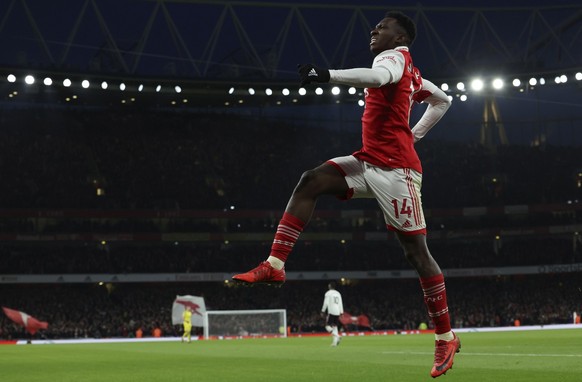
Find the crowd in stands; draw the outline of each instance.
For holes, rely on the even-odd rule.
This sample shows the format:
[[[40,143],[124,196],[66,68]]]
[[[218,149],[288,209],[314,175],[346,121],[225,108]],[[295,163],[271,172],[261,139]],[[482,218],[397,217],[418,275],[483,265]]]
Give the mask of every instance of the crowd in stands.
[[[36,274],[241,272],[265,258],[281,211],[302,172],[328,159],[353,152],[361,146],[359,133],[300,127],[286,122],[242,116],[181,113],[73,110],[4,110],[0,110],[0,172],[5,187],[0,187],[0,235],[8,239],[0,244],[0,275]],[[569,230],[550,235],[547,226],[574,226],[582,221],[580,210],[506,216],[461,217],[431,211],[480,206],[575,204],[582,202],[582,158],[579,147],[535,146],[500,146],[494,149],[471,143],[433,141],[428,138],[416,145],[424,167],[423,200],[428,216],[430,250],[444,269],[582,263],[582,240]],[[76,284],[42,285],[0,284],[0,305],[24,311],[50,323],[49,329],[38,334],[47,338],[132,337],[139,330],[150,336],[156,328],[166,335],[177,335],[181,328],[170,325],[170,308],[175,294],[204,295],[209,309],[287,309],[291,332],[324,331],[319,313],[326,282],[290,282],[282,290],[229,288],[221,283],[163,284]],[[518,320],[523,324],[568,323],[574,310],[580,311],[580,272],[541,276],[447,279],[454,327],[507,326]],[[367,232],[387,232],[374,201],[340,202],[328,196],[318,202],[318,211],[305,233],[348,233],[347,241],[301,238],[287,266],[288,271],[387,270],[411,269],[392,235],[364,241]],[[421,322],[428,322],[417,280],[356,281],[341,288],[348,312],[368,315],[374,329],[416,329]],[[278,211],[267,217],[220,219],[97,218],[113,211],[227,211],[233,206],[236,211]],[[251,241],[196,240],[160,241],[162,233],[265,233],[268,239]],[[84,240],[82,234],[157,234],[157,240]],[[376,214],[360,218],[326,218],[325,212],[350,209],[376,210]],[[24,332],[1,315],[0,339],[24,337]],[[89,210],[85,218],[39,217],[37,211]],[[494,237],[497,230],[529,227],[525,234]],[[65,235],[69,240],[40,241],[38,235]],[[462,236],[460,230],[487,230],[487,235]],[[30,210],[28,216],[10,214],[15,210]]]
[[[152,336],[154,328],[159,328],[163,336],[177,336],[182,328],[171,325],[171,306],[176,295],[190,294],[204,297],[207,310],[287,309],[288,325],[292,333],[324,332],[325,321],[319,316],[327,282],[322,281],[290,281],[280,289],[264,287],[232,287],[222,283],[158,284],[108,284],[101,286],[93,284],[29,285],[0,285],[0,305],[23,311],[49,323],[49,328],[37,334],[35,338],[81,338],[134,337],[137,330],[141,329],[145,336]],[[572,323],[572,312],[582,310],[579,274],[549,274],[525,277],[511,276],[488,278],[451,278],[447,280],[448,298],[454,327],[514,326],[517,319],[523,325],[537,325]],[[338,288],[343,297],[345,311],[353,315],[363,314],[369,317],[372,330],[415,330],[422,323],[430,323],[424,305],[418,280],[369,280],[359,281]],[[0,320],[0,339],[26,338],[22,329],[1,315]]]
[[[228,243],[214,242],[166,244],[144,243],[137,244],[116,243],[102,244],[98,243],[60,244],[39,245],[5,244],[0,246],[0,274],[87,274],[108,273],[117,274],[140,273],[196,273],[215,272],[220,273],[237,272],[263,260],[270,248],[270,241],[255,243]],[[442,240],[430,242],[431,252],[442,268],[449,269],[582,263],[582,240],[574,244],[571,236],[535,237],[537,236],[505,239]],[[299,241],[287,265],[287,271],[340,271],[395,270],[411,269],[395,239],[387,240],[367,241],[363,240],[344,243],[333,241]]]
[[[249,117],[144,111],[136,112],[76,110],[0,110],[0,150],[3,154],[0,169],[4,179],[10,179],[10,187],[0,188],[0,208],[198,209],[222,209],[232,205],[246,209],[282,209],[302,172],[336,156],[349,154],[359,148],[361,140],[359,133],[294,126],[290,123]],[[582,160],[577,147],[536,146],[501,146],[491,150],[474,143],[434,141],[427,138],[416,145],[424,167],[423,196],[425,208],[445,208],[490,205],[561,203],[582,198],[582,189],[577,178],[582,166]],[[320,207],[342,208],[343,204],[331,198],[321,198]]]

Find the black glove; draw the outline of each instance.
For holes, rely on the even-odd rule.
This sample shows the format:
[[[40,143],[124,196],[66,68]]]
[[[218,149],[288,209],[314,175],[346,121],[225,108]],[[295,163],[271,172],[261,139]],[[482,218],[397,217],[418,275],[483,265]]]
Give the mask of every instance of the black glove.
[[[326,83],[330,81],[330,75],[329,70],[317,67],[312,64],[299,64],[297,66],[299,74],[301,81],[300,85],[303,86],[310,83],[315,82],[322,83]]]

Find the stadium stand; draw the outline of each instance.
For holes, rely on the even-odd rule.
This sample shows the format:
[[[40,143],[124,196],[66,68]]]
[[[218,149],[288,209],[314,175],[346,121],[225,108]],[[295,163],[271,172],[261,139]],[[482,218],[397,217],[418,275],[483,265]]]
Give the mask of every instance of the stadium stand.
[[[169,320],[172,297],[179,293],[204,295],[210,309],[243,309],[286,308],[292,332],[322,331],[319,297],[327,281],[291,281],[281,290],[262,289],[255,294],[220,282],[174,283],[140,283],[16,284],[8,281],[16,275],[131,274],[237,272],[263,259],[288,194],[302,171],[327,159],[355,151],[360,136],[346,131],[314,130],[309,141],[302,141],[302,128],[289,123],[240,116],[184,113],[72,110],[39,110],[34,113],[17,109],[0,109],[1,172],[11,187],[0,187],[0,304],[26,311],[51,323],[49,329],[38,334],[48,338],[131,337],[139,327],[148,335],[159,326],[164,336],[177,335]],[[418,147],[425,169],[423,193],[432,251],[444,269],[582,264],[582,241],[579,233],[582,220],[582,164],[578,147],[536,146],[502,146],[492,150],[473,144],[426,140]],[[369,315],[373,329],[411,330],[428,321],[419,297],[417,280],[350,280],[350,271],[410,269],[394,239],[388,239],[384,223],[374,204],[363,201],[344,203],[325,197],[288,264],[288,271],[344,271],[350,281],[342,287],[347,312]],[[522,324],[568,323],[574,310],[579,310],[579,271],[524,276],[517,273],[498,277],[450,278],[447,282],[455,327],[507,326],[519,319]],[[25,334],[1,316],[0,338],[16,338]],[[456,180],[449,188],[440,186],[446,179]]]

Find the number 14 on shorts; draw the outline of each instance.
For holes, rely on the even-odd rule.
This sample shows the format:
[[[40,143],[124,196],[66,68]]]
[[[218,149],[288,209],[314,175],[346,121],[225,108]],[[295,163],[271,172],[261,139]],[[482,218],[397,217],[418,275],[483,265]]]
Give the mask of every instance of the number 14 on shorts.
[[[412,211],[412,204],[410,200],[405,198],[406,199],[400,200],[402,201],[395,199],[391,200],[394,210],[394,218],[399,219],[401,214],[402,215],[407,215],[409,219],[410,218],[411,218],[413,212]]]

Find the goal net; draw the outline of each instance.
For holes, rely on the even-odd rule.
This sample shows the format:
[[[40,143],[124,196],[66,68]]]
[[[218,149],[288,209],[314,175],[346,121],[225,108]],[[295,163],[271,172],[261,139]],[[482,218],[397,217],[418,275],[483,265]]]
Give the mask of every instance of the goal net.
[[[236,310],[206,311],[205,317],[204,334],[205,338],[214,337],[287,337],[287,327],[286,310],[282,309],[272,309],[270,310]]]

